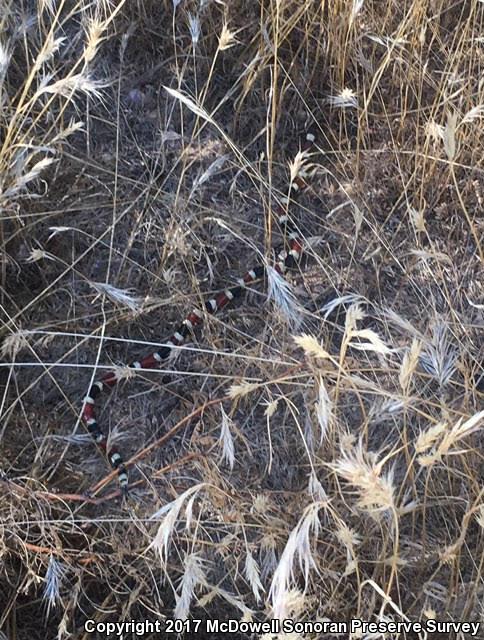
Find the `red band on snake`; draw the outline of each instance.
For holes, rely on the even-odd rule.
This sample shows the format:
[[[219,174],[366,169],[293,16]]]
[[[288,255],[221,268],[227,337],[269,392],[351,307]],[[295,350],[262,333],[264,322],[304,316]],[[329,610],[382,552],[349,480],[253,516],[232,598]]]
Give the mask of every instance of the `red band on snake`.
[[[111,446],[109,450],[106,436],[101,429],[95,415],[95,400],[103,391],[108,390],[115,386],[119,379],[114,370],[93,383],[84,401],[82,412],[82,419],[97,445],[103,450],[112,468],[117,471],[119,484],[124,493],[128,486],[128,473],[121,454],[115,446]],[[169,339],[169,344],[164,345],[160,349],[129,365],[132,369],[154,369],[169,358],[173,347],[181,346],[193,329],[203,323],[204,314],[195,308],[172,335]],[[282,276],[286,270],[297,266],[303,253],[303,245],[297,230],[291,223],[285,209],[277,203],[273,209],[278,218],[278,222],[287,239],[288,250],[283,248],[277,252],[274,268]],[[237,285],[221,291],[213,298],[209,299],[205,304],[205,311],[209,314],[215,314],[221,310],[234,299],[240,296],[247,285],[253,284],[264,276],[266,269],[264,265],[256,265],[237,280]],[[290,186],[290,194],[298,194],[307,186],[302,176],[297,176]],[[314,134],[308,133],[302,146],[304,150],[309,150],[315,139]]]

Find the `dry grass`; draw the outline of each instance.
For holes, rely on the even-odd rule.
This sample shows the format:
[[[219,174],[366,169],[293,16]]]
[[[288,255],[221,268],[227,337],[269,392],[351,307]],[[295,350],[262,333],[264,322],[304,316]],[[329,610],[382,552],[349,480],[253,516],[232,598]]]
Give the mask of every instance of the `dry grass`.
[[[0,537],[0,637],[13,638],[82,638],[85,619],[124,621],[173,617],[264,619],[280,615],[303,619],[484,620],[483,310],[484,4],[478,0],[324,0],[220,3],[210,1],[0,0],[1,423]],[[281,237],[270,208],[302,167],[310,176],[311,190],[289,209],[305,240],[305,263],[283,283],[274,271],[268,287],[256,287],[242,302],[213,319],[160,371],[127,374],[124,365],[165,342],[179,318],[269,252]],[[92,379],[116,365],[122,380],[100,411],[101,424],[130,460],[131,497],[122,503],[108,467],[79,420],[81,401]],[[317,150],[308,157],[298,154],[298,137],[309,125],[317,134]]]

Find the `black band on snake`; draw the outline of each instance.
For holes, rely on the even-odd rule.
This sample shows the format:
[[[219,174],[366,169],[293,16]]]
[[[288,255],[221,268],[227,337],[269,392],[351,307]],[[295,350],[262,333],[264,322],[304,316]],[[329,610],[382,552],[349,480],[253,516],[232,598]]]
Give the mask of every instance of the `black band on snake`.
[[[93,383],[84,401],[82,412],[82,419],[97,445],[102,449],[113,469],[117,471],[119,484],[123,492],[127,492],[128,482],[128,473],[121,454],[115,446],[108,447],[107,437],[101,429],[95,415],[95,401],[101,393],[114,387],[120,381],[118,376],[114,370]],[[169,358],[172,348],[182,345],[192,330],[203,322],[204,314],[195,308],[174,332],[168,342],[158,350],[129,365],[133,369],[154,369]],[[279,274],[283,275],[287,269],[297,267],[304,249],[297,230],[291,223],[284,208],[278,204],[273,208],[285,237],[287,249],[283,247],[278,251],[274,267]],[[233,300],[241,295],[245,288],[263,277],[266,270],[264,265],[259,264],[248,270],[243,276],[237,280],[237,285],[221,291],[205,303],[205,311],[212,315],[220,311]],[[301,170],[300,175],[296,176],[290,186],[290,196],[298,194],[306,187],[305,176]],[[302,146],[303,151],[308,151],[314,142],[315,138],[314,134],[308,133]],[[285,199],[284,204],[289,205],[289,199]]]

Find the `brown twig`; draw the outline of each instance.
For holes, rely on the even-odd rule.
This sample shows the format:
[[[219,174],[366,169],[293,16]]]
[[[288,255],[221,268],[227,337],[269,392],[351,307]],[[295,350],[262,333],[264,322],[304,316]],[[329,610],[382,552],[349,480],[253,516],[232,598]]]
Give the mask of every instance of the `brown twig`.
[[[128,468],[140,460],[148,456],[154,450],[165,444],[193,418],[204,413],[206,408],[219,404],[229,399],[229,396],[222,397],[207,401],[182,419],[176,424],[165,434],[141,450],[128,460],[125,464]],[[116,476],[118,471],[114,470],[101,479],[89,492],[93,496],[95,495]]]
[[[71,562],[74,558],[70,556],[63,550],[36,545],[23,541],[22,540],[22,545],[28,550],[39,554],[54,555],[59,556],[63,559],[67,559]],[[95,554],[91,554],[84,558],[75,558],[75,561],[81,564],[86,565],[101,559]]]

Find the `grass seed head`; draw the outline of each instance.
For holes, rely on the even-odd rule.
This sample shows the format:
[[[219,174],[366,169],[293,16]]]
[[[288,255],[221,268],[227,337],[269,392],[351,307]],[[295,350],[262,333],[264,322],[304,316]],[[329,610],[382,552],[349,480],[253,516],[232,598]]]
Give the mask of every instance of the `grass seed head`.
[[[451,335],[446,321],[438,320],[433,324],[431,339],[426,341],[420,355],[419,361],[423,368],[428,373],[438,381],[441,387],[447,386],[455,372],[458,358],[458,352],[451,339]]]
[[[318,393],[318,399],[315,405],[316,414],[320,428],[320,446],[328,437],[328,433],[332,418],[333,412],[333,406],[323,380],[321,376],[320,376],[317,383]]]
[[[326,359],[330,358],[330,354],[324,349],[316,338],[312,336],[305,334],[294,336],[294,340],[297,345],[302,348],[307,356],[312,356],[317,358]]]
[[[258,565],[254,558],[249,550],[247,550],[244,570],[245,576],[253,592],[256,601],[258,604],[261,600],[261,595],[264,591],[264,588],[261,582],[260,577],[260,570]]]
[[[399,383],[402,390],[405,395],[408,395],[411,382],[414,374],[418,365],[420,355],[422,347],[422,345],[420,341],[414,338],[410,348],[405,352],[399,372]]]
[[[98,49],[103,39],[102,35],[106,28],[105,22],[98,17],[88,20],[86,42],[83,55],[85,62],[87,65],[91,63],[97,55]]]
[[[136,296],[130,291],[124,290],[113,286],[107,283],[97,282],[90,282],[91,286],[100,293],[107,296],[112,301],[117,304],[128,308],[134,312],[140,312],[142,305],[142,300],[140,297]]]
[[[233,400],[238,400],[243,397],[244,397],[259,388],[260,385],[256,383],[252,383],[245,381],[231,386],[228,392],[229,397]]]
[[[219,37],[219,50],[222,51],[226,50],[238,44],[238,40],[235,38],[237,31],[230,31],[226,23],[224,23],[222,29],[221,33]]]
[[[7,358],[14,360],[19,352],[24,349],[28,348],[29,344],[28,336],[30,335],[29,331],[23,330],[18,330],[4,338],[0,350],[0,354],[2,358]]]
[[[183,573],[180,586],[179,593],[175,593],[176,604],[173,615],[175,619],[186,620],[189,616],[191,604],[195,595],[195,591],[198,586],[208,586],[205,571],[204,562],[200,556],[195,553],[186,554],[183,563]]]
[[[200,483],[191,487],[184,492],[175,500],[165,505],[151,516],[150,520],[155,520],[162,519],[155,536],[147,548],[156,550],[163,566],[166,564],[170,543],[182,508],[185,501],[193,495],[197,495],[206,484]]]
[[[192,41],[193,47],[196,47],[199,41],[201,29],[200,21],[199,17],[192,14],[188,12],[188,19],[189,29]]]
[[[358,496],[358,507],[371,514],[387,510],[395,512],[395,487],[393,481],[393,469],[383,474],[383,467],[374,453],[365,452],[361,440],[355,449],[344,449],[340,458],[330,466],[336,473],[350,484]]]
[[[220,432],[218,443],[221,450],[221,454],[220,459],[228,464],[230,470],[233,470],[235,459],[235,447],[233,437],[231,431],[232,422],[231,420],[222,407],[221,406],[222,418]]]
[[[268,299],[273,301],[275,305],[280,312],[282,317],[288,324],[291,329],[296,329],[302,323],[302,310],[295,295],[291,286],[287,280],[276,271],[273,267],[268,265],[266,271],[268,278]]]
[[[348,88],[344,88],[339,94],[331,95],[330,94],[327,98],[328,103],[333,107],[345,109],[350,108],[358,109],[358,100],[357,95],[352,89]]]
[[[61,597],[61,586],[67,575],[67,567],[65,566],[52,555],[51,554],[45,577],[43,599],[46,605],[46,615],[48,617],[52,609],[54,609],[62,602]]]

